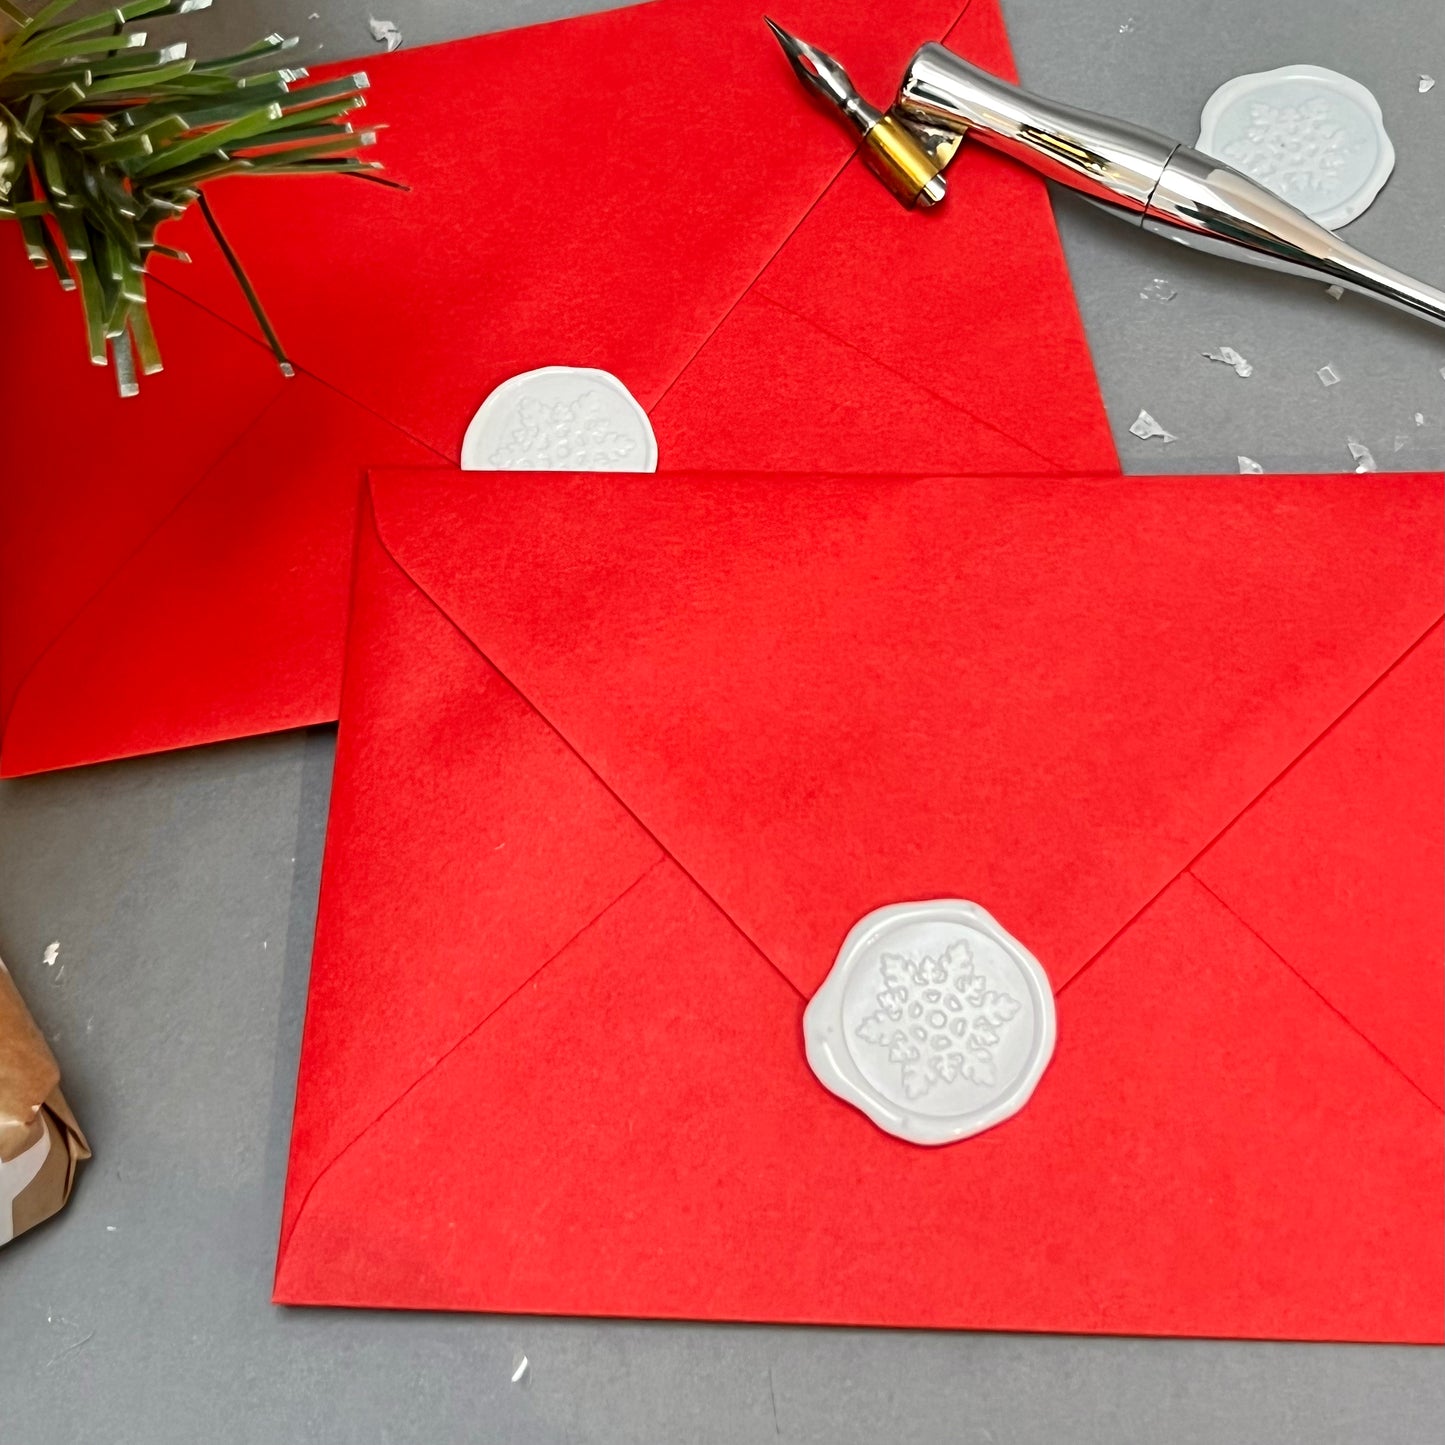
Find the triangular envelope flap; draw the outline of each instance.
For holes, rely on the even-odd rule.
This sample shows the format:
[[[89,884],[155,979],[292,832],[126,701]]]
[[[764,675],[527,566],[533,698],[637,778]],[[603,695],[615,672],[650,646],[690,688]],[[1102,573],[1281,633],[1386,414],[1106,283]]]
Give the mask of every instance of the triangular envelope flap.
[[[756,5],[735,0],[663,0],[649,5],[368,59],[370,114],[390,124],[377,153],[410,194],[350,182],[249,179],[242,187],[217,186],[214,207],[297,363],[445,453],[455,454],[468,416],[495,385],[525,367],[567,363],[602,367],[619,375],[646,408],[652,406],[846,163],[854,146],[845,130],[802,95]],[[796,0],[786,22],[846,55],[858,85],[870,96],[890,97],[916,45],[942,36],[966,8],[963,0],[899,0],[879,9],[843,0]],[[192,229],[195,267],[160,266],[167,281],[253,329],[205,238]]]
[[[566,362],[617,373],[653,415],[664,467],[811,466],[841,400],[851,408],[866,467],[886,465],[914,440],[909,466],[976,471],[1118,468],[1109,428],[1043,183],[1026,170],[977,150],[958,162],[953,196],[934,213],[906,212],[850,155],[849,135],[803,94],[754,6],[735,0],[662,0],[658,3],[369,60],[372,113],[391,124],[376,152],[411,194],[332,180],[258,179],[217,187],[213,203],[297,363],[454,458],[467,417],[499,381],[524,368]],[[917,44],[942,37],[988,70],[1013,73],[997,0],[910,0],[872,10],[844,0],[800,0],[786,22],[844,57],[864,94],[886,102]],[[166,281],[254,331],[211,242],[190,218],[175,228],[196,261],[187,269],[157,262]],[[758,315],[732,311],[754,284],[775,303],[760,315],[779,336],[763,344],[765,383],[756,386]],[[815,332],[806,346],[777,302],[806,315]],[[898,436],[878,430],[901,413],[916,420]],[[923,309],[939,323],[924,345],[917,338]],[[850,448],[827,446],[828,464],[845,469]],[[1034,406],[1040,376],[1048,378],[1049,406]],[[856,365],[837,383],[830,374],[850,357]]]
[[[373,474],[379,532],[393,555],[777,966],[806,994],[818,986],[846,930],[869,909],[904,898],[962,895],[980,902],[1038,953],[1057,987],[1086,962],[1439,617],[1440,478],[1190,478],[1090,480],[771,477],[744,474],[655,477]]]
[[[981,407],[977,395],[924,393],[916,382],[870,359],[849,339],[828,330],[754,289],[732,312],[650,414],[667,471],[725,468],[790,472],[809,459],[825,457],[833,471],[865,473],[883,470],[1010,474],[1056,470],[1053,459],[1009,436]],[[1093,432],[1109,436],[1101,409]]]

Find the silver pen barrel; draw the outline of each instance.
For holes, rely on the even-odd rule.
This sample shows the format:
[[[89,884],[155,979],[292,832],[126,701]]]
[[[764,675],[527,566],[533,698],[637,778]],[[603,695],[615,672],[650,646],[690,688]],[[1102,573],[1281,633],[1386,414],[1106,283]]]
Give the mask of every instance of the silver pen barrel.
[[[1131,124],[1046,100],[997,78],[935,43],[920,48],[906,71],[894,112],[924,133],[949,132],[977,140],[1024,163],[1133,224],[1193,248],[1265,268],[1348,287],[1445,327],[1445,293],[1368,257],[1247,176],[1178,142]]]

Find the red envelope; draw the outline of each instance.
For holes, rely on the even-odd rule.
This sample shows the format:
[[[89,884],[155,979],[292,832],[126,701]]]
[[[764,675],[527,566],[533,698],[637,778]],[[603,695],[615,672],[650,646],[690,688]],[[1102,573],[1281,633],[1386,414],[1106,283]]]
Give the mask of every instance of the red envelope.
[[[1117,471],[1116,457],[1042,183],[981,150],[951,168],[952,200],[935,214],[906,213],[858,163],[837,123],[808,104],[755,7],[732,0],[662,0],[656,4],[367,60],[376,115],[389,123],[380,152],[409,193],[337,179],[221,182],[213,202],[302,374],[283,386],[224,265],[193,215],[165,238],[194,254],[192,267],[158,260],[156,295],[156,321],[169,366],[129,403],[80,361],[80,310],[42,277],[28,276],[17,239],[0,251],[7,310],[6,382],[34,406],[0,490],[0,772],[15,774],[329,720],[337,713],[355,499],[362,467],[454,462],[471,412],[508,375],[549,362],[602,366],[620,375],[651,413],[665,467],[1000,472]],[[797,0],[785,19],[845,52],[869,92],[886,98],[918,42],[941,35],[985,66],[1012,73],[996,1],[909,0],[874,11],[846,0]]]
[[[858,1324],[1320,1339],[1440,1341],[1442,1314],[1442,478],[898,479],[703,474],[668,478],[375,473],[360,538],[344,697],[275,1294],[290,1303]],[[882,904],[943,895],[978,901],[1040,958],[1057,993],[1058,1051],[1019,1115],[979,1137],[933,1151],[897,1141],[819,1085],[804,1060],[800,1016],[854,922]]]

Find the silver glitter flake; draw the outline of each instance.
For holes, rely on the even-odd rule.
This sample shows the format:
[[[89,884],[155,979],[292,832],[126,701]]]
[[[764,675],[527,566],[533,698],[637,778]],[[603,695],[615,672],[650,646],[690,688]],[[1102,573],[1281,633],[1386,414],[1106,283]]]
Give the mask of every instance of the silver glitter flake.
[[[1327,288],[1327,294],[1332,301],[1338,301],[1342,300],[1345,293],[1343,287],[1338,285],[1332,285]]]
[[[1264,475],[1264,467],[1254,459],[1241,454],[1237,458],[1239,473],[1243,475]]]
[[[1141,299],[1162,303],[1167,303],[1173,300],[1177,294],[1176,290],[1165,278],[1154,278],[1152,282],[1138,293]]]
[[[528,1356],[522,1352],[517,1352],[514,1357],[510,1381],[513,1385],[525,1387],[529,1385],[531,1380],[530,1361]]]
[[[1331,387],[1339,383],[1341,379],[1340,375],[1332,365],[1327,364],[1319,369],[1316,373],[1321,383],[1327,387]]]
[[[1231,366],[1239,377],[1248,378],[1253,374],[1254,366],[1232,347],[1224,346],[1215,351],[1209,351],[1202,354],[1206,359]]]
[[[1434,77],[1422,73],[1419,78],[1418,90],[1420,94],[1425,94],[1430,92],[1436,85],[1436,81]]]
[[[403,36],[393,20],[379,19],[373,16],[369,20],[369,29],[374,40],[385,45],[387,52],[395,51],[403,42]]]
[[[1371,450],[1359,441],[1350,438],[1348,445],[1350,453],[1356,464],[1354,471],[1361,474],[1376,472],[1377,464]]]
[[[1138,417],[1129,429],[1132,434],[1142,440],[1158,438],[1168,445],[1178,439],[1175,435],[1170,433],[1159,424],[1147,410],[1141,410]]]

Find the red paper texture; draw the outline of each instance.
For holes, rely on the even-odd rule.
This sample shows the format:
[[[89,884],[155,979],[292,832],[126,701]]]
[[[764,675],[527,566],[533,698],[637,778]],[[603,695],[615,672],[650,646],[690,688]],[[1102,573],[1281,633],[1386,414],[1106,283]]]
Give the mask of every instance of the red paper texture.
[[[1440,867],[1441,800],[1445,792],[1440,741],[1445,729],[1442,701],[1445,655],[1438,627],[1372,690],[1213,846],[1194,868],[1199,879],[1403,1071],[1438,1106],[1442,1104],[1442,976],[1445,900]],[[1362,972],[1363,961],[1377,957],[1383,937],[1394,942],[1387,984]]]
[[[655,478],[377,474],[363,521],[326,861],[276,1285],[281,1302],[780,1321],[1316,1339],[1439,1341],[1443,1311],[1441,1108],[1439,1034],[1410,1021],[1438,1009],[1441,731],[1438,725],[1442,507],[1439,477],[1093,479],[696,476]],[[1040,957],[1057,991],[1059,1050],[1031,1103],[1013,1120],[965,1144],[927,1151],[889,1137],[814,1081],[802,1054],[801,1012],[853,922],[884,903],[948,894],[976,899]]]
[[[194,214],[166,234],[195,264],[156,261],[156,323],[168,364],[134,402],[116,399],[110,374],[84,367],[79,306],[25,266],[16,237],[0,251],[10,345],[4,364],[12,393],[32,395],[34,373],[71,379],[34,405],[1,489],[0,772],[18,774],[335,718],[350,551],[361,467],[453,462],[474,408],[506,376],[546,363],[601,366],[617,373],[653,415],[663,467],[998,472],[1117,471],[1116,458],[1043,185],[1028,172],[972,147],[949,171],[955,198],[934,213],[907,213],[851,157],[849,137],[802,93],[756,9],[737,0],[660,0],[656,4],[368,59],[372,113],[389,124],[377,152],[409,193],[333,178],[220,182],[212,200],[302,375],[283,387],[235,284]],[[799,0],[786,19],[843,54],[867,93],[886,100],[917,43],[941,36],[986,67],[1013,73],[996,0],[924,0],[869,9],[847,0]]]

